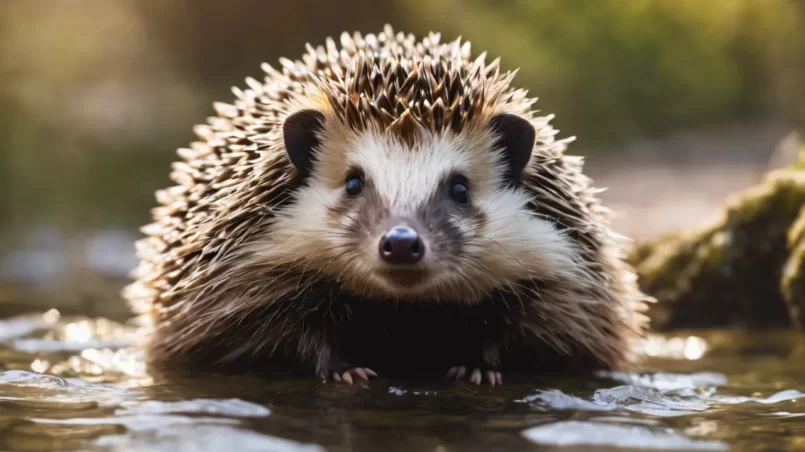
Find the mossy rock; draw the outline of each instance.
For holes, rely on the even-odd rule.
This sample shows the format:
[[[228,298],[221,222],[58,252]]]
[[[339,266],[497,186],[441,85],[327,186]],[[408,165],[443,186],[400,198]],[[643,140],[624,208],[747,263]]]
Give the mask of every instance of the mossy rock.
[[[789,248],[791,251],[789,257],[784,266],[781,284],[781,291],[791,313],[792,318],[796,320],[799,325],[805,323],[805,206],[800,211],[799,215],[797,219],[789,230],[788,237]]]
[[[637,268],[642,289],[659,300],[650,310],[653,328],[660,331],[681,328],[700,328],[738,326],[761,328],[800,325],[805,314],[805,205],[805,160],[797,165],[768,173],[763,183],[729,197],[720,218],[706,227],[671,235],[639,246],[631,253],[630,260]]]

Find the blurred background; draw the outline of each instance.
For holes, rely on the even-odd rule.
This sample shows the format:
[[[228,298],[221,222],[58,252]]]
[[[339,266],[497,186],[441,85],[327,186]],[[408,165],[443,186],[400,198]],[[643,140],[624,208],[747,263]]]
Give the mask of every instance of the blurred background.
[[[555,115],[560,137],[577,136],[570,152],[587,156],[587,172],[609,190],[601,196],[619,215],[614,228],[639,240],[702,223],[715,214],[726,194],[758,182],[767,168],[782,166],[794,158],[805,123],[805,1],[799,0],[604,0],[577,2],[562,0],[343,0],[339,1],[153,0],[1,0],[0,13],[0,316],[43,307],[124,318],[127,310],[117,295],[135,261],[133,244],[138,227],[149,222],[154,190],[171,184],[167,173],[176,150],[194,138],[191,128],[213,114],[212,101],[232,101],[231,85],[243,86],[245,76],[261,77],[260,62],[275,63],[280,56],[299,58],[307,41],[315,45],[344,31],[379,32],[385,23],[420,36],[430,30],[441,32],[443,41],[461,36],[472,42],[474,56],[486,49],[491,57],[501,56],[504,69],[521,68],[515,82],[540,98],[536,108]]]

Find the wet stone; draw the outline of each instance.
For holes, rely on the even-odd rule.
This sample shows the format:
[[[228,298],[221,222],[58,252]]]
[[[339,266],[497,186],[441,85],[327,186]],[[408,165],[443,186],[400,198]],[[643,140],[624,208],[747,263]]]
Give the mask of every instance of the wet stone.
[[[638,271],[640,287],[658,300],[649,310],[654,330],[665,331],[684,328],[738,327],[765,328],[801,326],[805,320],[805,266],[802,261],[805,256],[805,208],[805,153],[802,162],[789,167],[768,172],[762,184],[732,195],[726,200],[721,217],[711,224],[699,229],[680,232],[637,246],[629,258]]]

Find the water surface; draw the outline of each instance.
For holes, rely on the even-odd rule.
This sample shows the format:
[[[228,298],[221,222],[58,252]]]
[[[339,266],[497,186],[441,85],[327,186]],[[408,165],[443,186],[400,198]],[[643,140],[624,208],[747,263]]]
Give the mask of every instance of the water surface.
[[[314,379],[262,379],[257,377],[192,374],[154,375],[145,370],[133,341],[137,336],[136,327],[100,318],[66,317],[53,310],[0,320],[0,450],[59,450],[238,451],[261,450],[284,451],[365,451],[599,450],[641,447],[656,450],[805,450],[805,338],[794,333],[690,332],[673,336],[654,336],[642,348],[649,357],[647,373],[614,373],[558,379],[504,375],[504,386],[492,388],[440,382],[414,383],[383,379],[355,386],[323,383]]]

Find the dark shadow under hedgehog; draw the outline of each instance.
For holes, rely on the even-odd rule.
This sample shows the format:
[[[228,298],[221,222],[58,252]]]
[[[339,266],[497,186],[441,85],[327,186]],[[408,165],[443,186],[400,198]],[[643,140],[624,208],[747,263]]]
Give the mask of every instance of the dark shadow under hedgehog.
[[[281,72],[266,65],[264,82],[247,78],[248,90],[235,89],[235,105],[215,104],[218,115],[194,129],[200,140],[179,151],[182,161],[173,164],[171,178],[178,185],[158,192],[153,224],[142,229],[148,237],[137,243],[141,263],[124,294],[138,313],[146,314],[152,322],[146,348],[149,365],[232,371],[305,370],[320,377],[349,382],[374,376],[468,378],[474,383],[500,384],[502,371],[582,371],[623,368],[633,362],[632,342],[644,334],[647,297],[638,290],[634,270],[621,260],[625,240],[609,230],[609,211],[600,204],[578,158],[563,154],[569,140],[557,141],[549,117],[536,117],[526,91],[510,87],[514,72],[501,72],[497,59],[488,65],[483,55],[471,61],[469,42],[440,43],[438,33],[419,40],[386,27],[382,34],[342,35],[340,48],[330,39],[318,49],[310,46],[300,62],[281,58]]]

